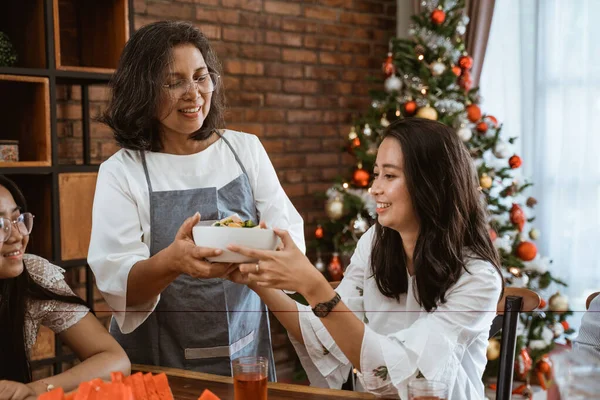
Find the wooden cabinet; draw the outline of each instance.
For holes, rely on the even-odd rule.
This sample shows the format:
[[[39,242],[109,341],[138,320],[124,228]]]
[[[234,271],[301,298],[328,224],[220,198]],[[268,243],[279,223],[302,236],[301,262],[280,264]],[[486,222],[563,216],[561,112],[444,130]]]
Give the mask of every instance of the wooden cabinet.
[[[77,293],[84,293],[89,305],[93,304],[94,285],[93,276],[86,263],[91,227],[91,213],[98,166],[90,162],[90,138],[91,116],[89,102],[89,85],[107,84],[116,66],[134,23],[131,17],[133,0],[21,0],[6,2],[0,16],[0,32],[7,34],[17,53],[17,63],[11,67],[0,67],[0,141],[18,141],[18,161],[0,162],[0,174],[6,175],[17,183],[27,199],[29,211],[35,215],[34,226],[26,252],[41,256],[66,269],[70,276],[84,276],[85,291],[77,287]],[[81,90],[82,141],[83,159],[80,165],[67,165],[59,163],[58,155],[57,112],[57,85],[79,86]],[[35,376],[40,377],[39,372],[53,366],[49,373],[58,373],[69,359],[62,351],[62,345],[50,330],[41,329],[32,356],[32,366]]]

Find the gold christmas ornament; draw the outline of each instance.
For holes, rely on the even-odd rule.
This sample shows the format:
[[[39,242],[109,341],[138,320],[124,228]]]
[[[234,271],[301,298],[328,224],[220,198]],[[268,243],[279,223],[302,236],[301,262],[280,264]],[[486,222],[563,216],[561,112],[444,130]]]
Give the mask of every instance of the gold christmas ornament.
[[[469,141],[472,137],[472,130],[466,127],[460,127],[462,128],[458,129],[457,134],[462,141],[465,142]]]
[[[338,196],[327,201],[325,209],[326,213],[331,220],[337,220],[343,216],[344,212],[344,208],[343,201]]]
[[[564,312],[568,311],[569,308],[568,299],[567,297],[557,292],[549,298],[548,304],[549,310],[557,313]]]
[[[383,115],[380,121],[380,125],[384,128],[388,127],[390,124],[390,123],[387,119],[385,115]]]
[[[500,343],[497,339],[493,338],[488,340],[488,345],[487,349],[486,354],[487,359],[491,361],[495,360],[499,357],[500,353]]]
[[[480,178],[480,185],[483,189],[487,189],[491,188],[492,184],[492,178],[488,175],[485,172]]]
[[[532,229],[531,229],[529,233],[529,237],[533,240],[537,240],[540,236],[540,231],[538,229],[534,228]]]
[[[358,137],[356,130],[357,129],[353,126],[352,125],[351,130],[348,136],[349,140],[353,140]]]
[[[438,114],[436,110],[432,107],[428,105],[418,109],[416,116],[417,117],[423,118],[431,120],[437,120],[438,116]]]

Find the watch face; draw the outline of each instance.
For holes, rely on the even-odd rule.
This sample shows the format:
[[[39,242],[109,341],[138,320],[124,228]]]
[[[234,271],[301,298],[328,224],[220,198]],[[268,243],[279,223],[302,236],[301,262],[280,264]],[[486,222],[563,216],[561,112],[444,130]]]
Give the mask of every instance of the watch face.
[[[326,316],[328,314],[329,310],[326,304],[321,304],[323,303],[316,305],[315,309],[314,307],[314,312],[317,316],[322,317]]]

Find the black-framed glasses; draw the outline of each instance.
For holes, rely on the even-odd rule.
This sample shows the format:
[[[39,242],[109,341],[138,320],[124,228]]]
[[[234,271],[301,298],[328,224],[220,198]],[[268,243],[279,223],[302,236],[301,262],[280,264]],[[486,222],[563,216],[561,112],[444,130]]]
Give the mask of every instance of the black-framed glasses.
[[[23,236],[27,236],[31,233],[33,226],[34,215],[28,212],[26,212],[18,216],[15,220],[11,220],[7,218],[0,218],[0,244],[5,242],[11,237],[13,225],[17,228],[18,232]]]
[[[184,79],[179,79],[165,84],[162,86],[176,97],[181,97],[187,93],[192,86],[202,94],[212,93],[217,87],[220,77],[219,75],[213,72],[211,72],[200,76],[191,81]]]

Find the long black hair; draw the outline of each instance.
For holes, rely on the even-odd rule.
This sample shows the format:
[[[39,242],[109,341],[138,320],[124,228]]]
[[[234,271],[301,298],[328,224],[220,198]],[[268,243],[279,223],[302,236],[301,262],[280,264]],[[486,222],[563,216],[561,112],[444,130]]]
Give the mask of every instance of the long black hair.
[[[221,74],[221,65],[206,36],[192,23],[181,21],[160,21],[143,26],[133,34],[126,44],[110,84],[112,92],[108,107],[98,120],[112,128],[115,138],[120,146],[127,149],[159,151],[161,149],[160,136],[161,127],[158,115],[159,105],[164,94],[165,70],[172,63],[172,50],[176,45],[191,44],[199,49],[207,65],[209,73]],[[210,110],[200,129],[189,136],[191,140],[206,140],[214,130],[225,128],[224,117],[225,102],[222,83],[218,83],[212,95]]]
[[[31,374],[25,341],[25,323],[27,300],[56,300],[64,302],[87,305],[82,299],[76,296],[68,296],[55,293],[41,286],[33,280],[24,265],[23,272],[17,277],[5,279],[0,279],[0,380],[10,380],[25,383],[31,382]],[[23,212],[27,210],[25,198],[16,184],[11,180],[0,174],[0,185],[7,189]]]
[[[466,258],[470,256],[487,261],[493,264],[501,277],[499,256],[490,239],[487,227],[485,202],[478,188],[478,182],[471,157],[453,129],[439,122],[418,118],[408,118],[390,123],[383,137],[396,139],[401,147],[404,160],[403,170],[414,210],[420,222],[420,228],[413,255],[413,263],[419,303],[429,313],[445,300],[446,291],[455,284],[466,268]],[[400,234],[395,230],[382,226],[377,221],[371,257],[371,268],[379,290],[387,297],[399,299],[400,295],[408,292],[408,278],[406,272],[407,259]]]

